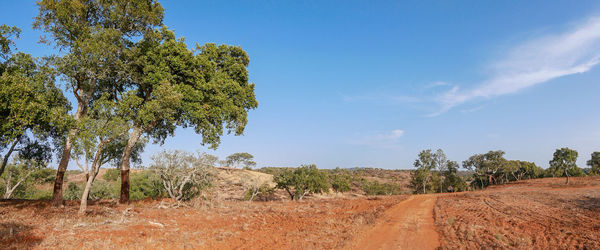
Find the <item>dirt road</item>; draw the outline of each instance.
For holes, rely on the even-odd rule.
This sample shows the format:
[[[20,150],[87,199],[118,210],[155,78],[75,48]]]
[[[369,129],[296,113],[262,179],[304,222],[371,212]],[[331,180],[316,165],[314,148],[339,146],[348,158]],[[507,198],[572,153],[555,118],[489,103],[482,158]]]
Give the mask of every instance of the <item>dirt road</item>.
[[[436,195],[414,195],[406,200],[401,202],[387,210],[375,226],[362,235],[356,238],[356,241],[349,246],[354,249],[434,249],[439,246],[439,239],[438,234],[435,230],[433,210],[437,197]]]

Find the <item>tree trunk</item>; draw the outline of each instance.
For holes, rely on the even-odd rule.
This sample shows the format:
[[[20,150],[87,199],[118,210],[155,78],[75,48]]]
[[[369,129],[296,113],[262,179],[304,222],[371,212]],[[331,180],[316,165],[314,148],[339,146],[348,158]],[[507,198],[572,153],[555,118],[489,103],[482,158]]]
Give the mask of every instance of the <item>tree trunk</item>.
[[[53,194],[53,198],[52,203],[54,207],[58,207],[62,204],[63,200],[62,187],[65,173],[67,169],[70,158],[71,151],[72,147],[72,143],[71,138],[75,136],[78,132],[78,128],[71,128],[69,132],[65,142],[65,147],[63,151],[59,165],[58,164],[57,174],[54,185]],[[85,103],[82,101],[78,101],[78,106],[75,118],[76,121],[79,121],[84,114],[85,116],[86,110]]]
[[[14,141],[6,154],[3,159],[2,164],[0,167],[0,176],[2,175],[4,171],[10,157],[10,156],[13,152],[15,147],[18,143],[20,139],[20,136],[16,138],[15,141]]]
[[[564,172],[566,176],[566,184],[569,184],[569,175],[566,169],[565,170]]]
[[[133,148],[136,144],[143,131],[141,127],[136,125],[134,126],[129,138],[121,160],[121,190],[120,203],[129,203],[129,190],[130,184],[129,180],[130,162],[131,152]]]
[[[98,174],[101,163],[100,162],[100,156],[106,144],[110,142],[112,138],[100,142],[93,161],[91,170],[86,175],[86,184],[80,203],[80,207],[79,214],[83,214],[85,211],[87,207],[87,202],[92,184]],[[91,177],[89,174],[91,171]]]

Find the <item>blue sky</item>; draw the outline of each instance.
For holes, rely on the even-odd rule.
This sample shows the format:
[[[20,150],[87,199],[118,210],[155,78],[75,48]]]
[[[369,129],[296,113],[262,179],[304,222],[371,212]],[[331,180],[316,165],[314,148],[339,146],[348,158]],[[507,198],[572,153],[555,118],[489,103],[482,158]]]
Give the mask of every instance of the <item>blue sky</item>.
[[[355,1],[161,1],[166,11],[164,23],[191,45],[211,42],[242,46],[250,56],[250,80],[255,83],[259,107],[249,113],[249,123],[243,137],[225,136],[219,149],[212,151],[200,146],[201,137],[190,130],[179,129],[164,145],[149,145],[144,155],[144,164],[150,164],[150,155],[163,149],[205,150],[222,158],[234,152],[249,152],[255,156],[259,166],[294,166],[312,162],[323,168],[363,166],[396,169],[410,169],[419,150],[442,148],[450,159],[460,162],[471,155],[499,149],[504,150],[507,158],[533,161],[546,168],[556,147],[569,147],[579,151],[579,165],[583,167],[593,151],[600,151],[600,68],[600,2],[594,1]],[[36,44],[41,32],[30,29],[37,10],[34,2],[1,0],[0,23],[22,27],[23,33],[17,44],[19,50],[39,56],[55,53],[51,47]]]

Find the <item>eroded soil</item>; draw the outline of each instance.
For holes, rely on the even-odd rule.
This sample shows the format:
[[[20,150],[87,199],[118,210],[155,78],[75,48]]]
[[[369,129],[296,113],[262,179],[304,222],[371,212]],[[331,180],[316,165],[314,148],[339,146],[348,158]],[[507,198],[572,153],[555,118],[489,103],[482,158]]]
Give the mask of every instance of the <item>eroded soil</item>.
[[[380,215],[390,207],[404,200],[408,196],[396,196],[373,199],[328,199],[293,202],[286,201],[270,202],[216,201],[196,204],[192,207],[164,208],[169,203],[156,201],[140,202],[127,206],[109,202],[92,205],[91,212],[84,216],[77,217],[77,202],[68,203],[65,208],[55,209],[50,207],[48,202],[38,201],[0,201],[0,248],[114,248],[163,248],[168,249],[191,248],[218,249],[230,248],[307,249],[321,249],[344,248],[356,234],[373,224]]]
[[[553,178],[519,182],[490,188],[484,191],[470,192],[439,197],[435,209],[435,218],[440,234],[440,242],[443,248],[454,249],[460,248],[465,249],[496,248],[557,249],[600,249],[600,177],[587,177],[585,178],[572,178],[571,185],[565,185],[563,178]]]

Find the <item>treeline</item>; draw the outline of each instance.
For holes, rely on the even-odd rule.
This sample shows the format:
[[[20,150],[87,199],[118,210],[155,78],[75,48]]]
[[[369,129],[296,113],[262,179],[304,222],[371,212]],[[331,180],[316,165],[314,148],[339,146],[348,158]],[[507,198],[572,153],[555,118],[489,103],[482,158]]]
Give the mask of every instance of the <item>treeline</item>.
[[[267,167],[259,169],[258,171],[274,175],[274,181],[276,184],[276,188],[285,190],[291,200],[301,200],[307,195],[333,192],[338,193],[343,193],[351,191],[356,192],[361,192],[367,195],[395,195],[407,192],[397,181],[392,180],[381,182],[374,180],[368,180],[364,175],[364,171],[371,171],[375,169],[343,169],[339,168],[333,169],[319,169],[313,164],[309,165],[303,165],[297,168],[285,167]]]
[[[592,152],[590,160],[586,161],[589,168],[583,169],[578,167],[576,163],[578,156],[577,151],[567,148],[560,148],[555,151],[553,158],[549,161],[550,167],[545,170],[531,162],[516,160],[507,160],[504,156],[505,152],[500,150],[474,155],[462,162],[462,167],[468,170],[473,174],[464,178],[458,174],[459,164],[455,161],[448,160],[442,149],[434,152],[430,149],[421,151],[414,163],[416,170],[411,173],[411,185],[416,193],[430,193],[453,192],[484,188],[491,185],[503,184],[513,181],[549,177],[566,177],[566,183],[569,184],[569,177],[576,176],[596,175],[600,174],[600,152]]]
[[[172,136],[178,127],[191,128],[203,138],[199,144],[217,148],[224,131],[241,136],[247,123],[247,112],[257,107],[253,83],[248,82],[249,57],[243,49],[237,46],[206,44],[189,48],[186,42],[163,24],[164,9],[156,0],[74,1],[41,0],[37,2],[39,13],[32,26],[46,34],[41,42],[60,50],[61,54],[38,58],[14,49],[14,41],[20,37],[20,28],[0,24],[0,151],[3,155],[0,170],[1,177],[12,158],[29,170],[42,168],[56,156],[58,163],[52,193],[54,206],[62,205],[65,173],[72,160],[88,175],[81,199],[86,201],[100,168],[110,164],[120,170],[120,202],[127,203],[130,198],[130,169],[148,142],[159,143]],[[248,164],[242,155],[230,160]],[[55,83],[58,78],[64,85],[63,90]],[[74,96],[73,103],[64,97],[68,94]]]

